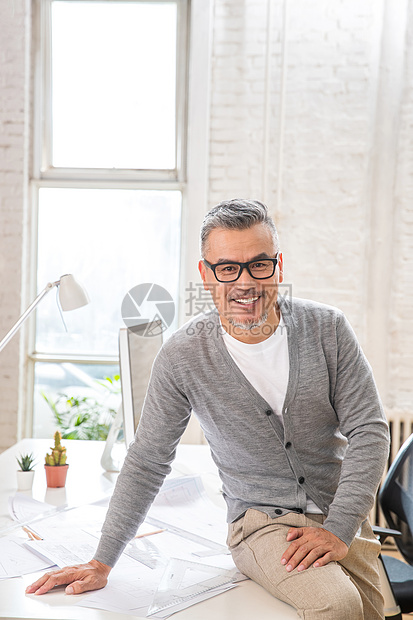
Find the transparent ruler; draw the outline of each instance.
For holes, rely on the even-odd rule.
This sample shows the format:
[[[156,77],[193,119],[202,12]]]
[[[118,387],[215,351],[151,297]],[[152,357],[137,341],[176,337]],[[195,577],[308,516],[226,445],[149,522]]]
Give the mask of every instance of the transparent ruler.
[[[146,566],[152,569],[156,568],[162,565],[166,566],[168,562],[168,558],[160,552],[156,545],[144,538],[142,539],[133,541],[125,548],[125,554],[137,560]]]
[[[183,604],[195,597],[203,594],[211,590],[233,583],[236,571],[223,569],[180,559],[172,558],[169,562],[167,566],[156,591],[151,605],[148,610],[148,616],[172,607]]]
[[[215,554],[223,554],[228,555],[230,552],[226,546],[193,533],[173,525],[154,518],[148,515],[146,519],[147,522],[157,527],[166,528],[170,532],[202,545],[215,552]],[[207,555],[213,555],[210,551]]]

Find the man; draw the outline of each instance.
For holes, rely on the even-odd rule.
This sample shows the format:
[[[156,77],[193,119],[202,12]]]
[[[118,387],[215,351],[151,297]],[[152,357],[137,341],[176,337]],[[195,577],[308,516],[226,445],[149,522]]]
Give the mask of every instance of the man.
[[[219,204],[206,215],[201,232],[201,254],[199,268],[205,289],[210,291],[217,310],[188,322],[166,342],[155,361],[139,428],[116,485],[95,558],[88,564],[55,572],[40,579],[26,591],[41,594],[58,584],[69,584],[65,592],[76,593],[105,586],[110,570],[144,518],[174,458],[176,447],[193,410],[197,414],[220,472],[228,511],[229,532],[228,543],[237,567],[276,596],[294,606],[302,618],[337,620],[376,620],[384,617],[377,562],[379,546],[365,518],[372,506],[388,452],[388,429],[368,364],[345,317],[338,309],[308,301],[277,297],[278,286],[283,280],[283,258],[279,248],[277,232],[265,206],[255,201],[235,200]]]

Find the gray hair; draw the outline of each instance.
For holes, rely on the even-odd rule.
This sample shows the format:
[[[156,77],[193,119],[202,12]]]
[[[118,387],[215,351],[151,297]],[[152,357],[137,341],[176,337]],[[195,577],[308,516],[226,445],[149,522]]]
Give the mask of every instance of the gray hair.
[[[231,230],[244,230],[250,228],[259,223],[263,223],[270,229],[277,252],[279,249],[279,240],[276,227],[268,212],[268,208],[262,203],[255,200],[233,199],[234,200],[223,201],[211,209],[205,216],[201,226],[200,237],[200,248],[202,259],[205,256],[209,234],[216,228],[221,228]]]

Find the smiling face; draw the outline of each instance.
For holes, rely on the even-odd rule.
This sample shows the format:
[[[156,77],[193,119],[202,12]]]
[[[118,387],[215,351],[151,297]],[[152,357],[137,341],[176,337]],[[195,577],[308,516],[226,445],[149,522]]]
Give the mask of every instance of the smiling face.
[[[198,264],[205,289],[210,291],[225,330],[237,339],[249,343],[260,342],[269,337],[277,327],[279,320],[277,302],[278,284],[283,281],[282,262],[282,254],[278,253],[278,262],[274,275],[267,279],[254,279],[245,268],[236,282],[221,283],[217,281],[212,270],[206,266],[202,260]],[[213,229],[208,236],[205,259],[211,264],[229,261],[246,262],[257,259],[274,258],[278,252],[270,228],[261,223],[245,230],[230,230],[222,228]]]

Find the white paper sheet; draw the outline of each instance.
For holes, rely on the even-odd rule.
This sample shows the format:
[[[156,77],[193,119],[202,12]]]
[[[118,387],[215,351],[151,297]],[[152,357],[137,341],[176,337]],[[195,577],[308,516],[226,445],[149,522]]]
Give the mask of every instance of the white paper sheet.
[[[12,519],[19,522],[25,522],[32,520],[41,515],[51,514],[51,513],[56,512],[57,508],[50,504],[38,501],[22,493],[17,493],[13,496],[9,497],[8,506],[9,513]]]
[[[204,593],[197,596],[196,601],[191,602],[191,605],[197,604],[203,601],[207,600],[227,591],[235,587],[235,585],[227,585],[212,590]],[[167,618],[176,613],[187,608],[189,603],[184,603],[180,605],[175,605],[167,610],[161,611],[155,614],[149,616],[151,619],[154,618],[162,619]]]
[[[172,558],[166,566],[148,612],[148,616],[164,616],[189,605],[195,601],[199,602],[207,594],[219,591],[223,588],[232,587],[232,582],[236,569],[228,571],[212,566],[208,566],[195,562]]]
[[[200,478],[194,477],[169,480],[151,510],[152,517],[140,527],[138,534],[154,530],[153,523],[162,520],[162,526],[172,530],[133,540],[127,547],[116,566],[111,572],[108,585],[103,589],[82,597],[81,605],[125,614],[146,615],[170,558],[209,565],[225,571],[235,569],[231,556],[226,554],[225,538],[227,529],[224,510],[215,506],[205,493]],[[36,551],[61,567],[89,561],[94,554],[98,541],[99,532],[107,509],[97,504],[69,510],[36,523],[31,528],[45,540],[26,542],[27,547]],[[173,607],[159,611],[150,617],[165,618],[177,611],[233,587],[232,583],[200,594]],[[212,552],[213,556],[201,557]]]
[[[224,510],[214,505],[208,497],[202,484],[201,477],[189,477],[170,479],[163,487],[153,503],[147,516],[147,521],[154,524],[167,527],[184,536],[185,534],[192,535],[192,539],[201,542],[211,541],[221,552],[226,552],[226,541],[227,533],[226,514]]]
[[[61,541],[62,539],[67,540],[75,540],[80,531],[85,531],[99,537],[101,527],[105,519],[107,508],[93,505],[89,505],[68,509],[63,512],[35,522],[30,528],[44,539],[49,541],[54,540]]]
[[[98,608],[117,613],[143,616],[147,616],[148,609],[153,599],[158,584],[163,574],[164,568],[153,570],[142,565],[139,570],[131,572],[130,570],[126,571],[117,565],[111,572],[108,585],[103,589],[92,593],[82,600],[81,605],[90,608]],[[214,596],[235,586],[230,585],[202,594],[185,603],[150,616],[152,618],[167,618],[173,613]]]
[[[153,565],[156,567],[162,564],[165,565],[171,557],[197,562],[230,570],[235,567],[231,555],[225,554],[219,554],[215,551],[213,556],[201,556],[204,551],[209,551],[205,546],[197,542],[192,541],[172,532],[166,531],[162,533],[131,541],[126,548],[124,553],[141,561],[148,566]],[[150,527],[153,529],[152,525],[146,525],[146,528]]]
[[[102,609],[118,613],[124,613],[129,614],[133,610],[138,615],[146,615],[146,612],[153,598],[158,583],[161,577],[163,569],[153,570],[141,565],[135,570],[126,570],[117,564],[111,572],[108,585],[104,589],[93,592],[81,601],[82,606]]]
[[[207,496],[199,477],[186,477],[167,480],[150,511],[147,520],[138,532],[149,529],[147,523],[168,528],[165,532],[132,541],[124,552],[133,556],[148,560],[146,567],[143,563],[131,573],[126,575],[116,567],[111,573],[108,586],[101,591],[92,593],[82,604],[88,607],[97,607],[119,613],[126,613],[146,616],[167,561],[171,557],[204,564],[226,570],[234,570],[235,566],[231,556],[226,553],[225,543],[227,530],[225,510],[216,507]],[[202,593],[174,606],[151,615],[150,618],[165,618],[174,613],[232,588],[235,584],[228,584],[217,589]],[[213,556],[202,557],[202,553],[211,551],[209,544],[210,540],[216,548]],[[234,572],[234,581],[245,579],[242,574]],[[193,534],[193,539],[188,538],[187,534]],[[219,554],[218,549],[222,549],[225,553]]]
[[[0,537],[0,579],[16,577],[46,569],[54,565],[54,561],[45,560],[33,554],[30,550],[25,547],[25,539],[15,536]]]
[[[49,560],[54,564],[61,568],[67,566],[75,565],[88,562],[93,558],[98,542],[96,538],[85,533],[81,539],[65,541],[53,541],[41,540],[27,541],[25,544],[30,551],[35,554]]]

